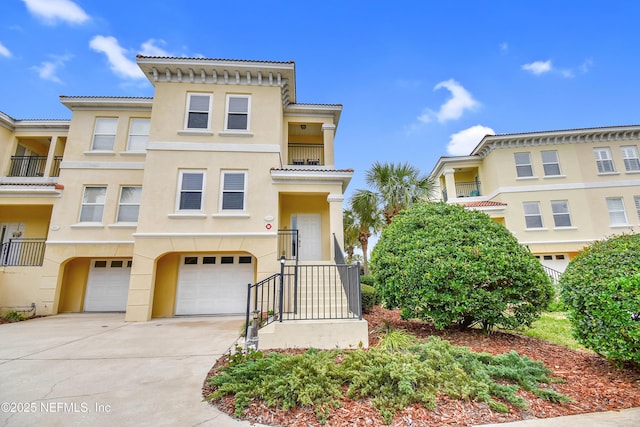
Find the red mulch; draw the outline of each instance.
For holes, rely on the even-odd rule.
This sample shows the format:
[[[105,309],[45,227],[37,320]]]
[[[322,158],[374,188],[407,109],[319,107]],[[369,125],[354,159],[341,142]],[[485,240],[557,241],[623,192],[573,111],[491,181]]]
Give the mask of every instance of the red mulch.
[[[546,418],[585,413],[640,407],[640,370],[636,367],[619,368],[600,356],[590,352],[573,350],[538,339],[509,333],[497,332],[487,335],[479,331],[437,330],[428,323],[401,320],[398,312],[375,307],[371,314],[364,316],[369,323],[370,345],[374,345],[378,340],[378,329],[386,320],[393,329],[404,329],[419,337],[438,336],[456,345],[466,346],[475,351],[499,354],[513,350],[532,359],[542,361],[562,383],[551,383],[551,388],[572,398],[574,402],[561,404],[553,403],[540,399],[528,392],[522,391],[518,394],[527,400],[529,410],[523,410],[509,405],[509,413],[500,413],[490,410],[486,403],[455,400],[443,395],[439,398],[436,409],[431,411],[419,405],[414,405],[398,413],[391,426],[395,427],[466,426],[491,423],[498,423],[537,418]],[[267,407],[258,401],[253,401],[243,418],[252,422],[275,426],[306,427],[319,425],[311,408],[302,408],[286,411]],[[333,411],[326,425],[334,427],[375,426],[384,425],[376,410],[366,401],[343,398],[343,406]],[[233,398],[227,398],[212,403],[224,412],[233,415]],[[214,375],[218,367],[226,362],[221,357],[208,375]],[[202,391],[205,396],[212,391],[206,384]],[[284,350],[289,353],[300,353],[302,350]]]

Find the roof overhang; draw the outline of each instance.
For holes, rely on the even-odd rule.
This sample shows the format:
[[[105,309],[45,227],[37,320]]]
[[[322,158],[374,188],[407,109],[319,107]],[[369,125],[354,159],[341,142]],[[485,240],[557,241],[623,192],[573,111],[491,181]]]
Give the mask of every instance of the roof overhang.
[[[343,106],[340,104],[288,104],[285,109],[285,116],[304,116],[327,117],[331,117],[333,120],[333,124],[338,125]]]
[[[149,97],[111,97],[89,96],[70,96],[60,95],[60,102],[71,110],[123,110],[121,109],[151,111],[153,103],[153,98]]]
[[[429,177],[435,179],[441,175],[447,167],[448,168],[463,167],[467,164],[476,163],[480,160],[479,156],[469,155],[471,156],[441,156],[429,175]]]
[[[273,181],[277,183],[292,183],[311,184],[318,183],[325,184],[338,182],[342,184],[342,191],[345,191],[353,176],[354,172],[352,169],[337,170],[329,169],[271,169],[270,173]]]

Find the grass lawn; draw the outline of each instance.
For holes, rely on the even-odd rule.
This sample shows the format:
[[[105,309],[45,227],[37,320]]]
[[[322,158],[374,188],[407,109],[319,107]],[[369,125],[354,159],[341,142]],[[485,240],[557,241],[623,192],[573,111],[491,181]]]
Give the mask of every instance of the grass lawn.
[[[564,312],[546,312],[542,314],[540,319],[533,323],[531,327],[523,330],[515,331],[518,333],[536,338],[542,339],[552,343],[562,345],[571,349],[582,350],[588,350],[576,341],[572,336],[572,327]]]

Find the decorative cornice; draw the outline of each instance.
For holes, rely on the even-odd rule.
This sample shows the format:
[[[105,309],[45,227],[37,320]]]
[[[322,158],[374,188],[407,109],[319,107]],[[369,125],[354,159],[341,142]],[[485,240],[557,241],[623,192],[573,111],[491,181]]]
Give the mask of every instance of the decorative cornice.
[[[640,139],[640,125],[591,128],[549,131],[526,133],[498,135],[489,135],[485,136],[471,154],[485,157],[494,149],[518,147],[537,146],[584,143],[609,143],[613,141],[621,141],[636,140]]]
[[[60,102],[68,108],[72,110],[125,110],[148,111],[150,112],[153,104],[153,98],[149,97],[120,97],[98,96],[70,96],[60,95]]]
[[[273,86],[281,88],[282,102],[286,106],[296,102],[295,77],[295,65],[294,61],[286,62],[259,61],[200,58],[153,57],[138,55],[137,62],[139,66],[150,81],[154,85],[158,82],[235,85],[260,86]]]

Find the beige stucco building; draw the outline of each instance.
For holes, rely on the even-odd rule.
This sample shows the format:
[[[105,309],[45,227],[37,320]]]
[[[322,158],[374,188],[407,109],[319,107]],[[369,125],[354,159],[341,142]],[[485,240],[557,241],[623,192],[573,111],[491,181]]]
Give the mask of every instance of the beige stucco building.
[[[490,136],[484,137],[469,156],[441,157],[430,174],[440,186],[442,199],[450,203],[463,204],[469,208],[482,210],[504,225],[548,267],[563,272],[570,259],[589,243],[619,233],[636,233],[640,231],[640,162],[638,148],[640,141],[640,126],[619,126]]]
[[[354,171],[335,169],[334,139],[343,106],[296,103],[295,63],[287,62],[150,57],[138,56],[137,63],[154,87],[153,98],[61,96],[60,101],[72,111],[71,120],[53,121],[18,120],[0,114],[0,224],[2,228],[3,260],[0,270],[0,307],[36,305],[38,314],[96,311],[123,311],[127,321],[145,321],[158,316],[246,314],[250,291],[252,313],[263,306],[265,297],[255,300],[259,290],[249,291],[247,287],[281,273],[281,261],[290,266],[335,266],[334,252],[341,252],[343,195]],[[325,311],[305,316],[306,329],[311,321],[328,341],[315,346],[350,346],[367,340],[366,325],[356,307],[342,308],[339,316],[325,307],[341,305],[340,298],[350,298],[335,277],[313,286],[338,288],[333,299],[324,301]],[[284,286],[296,290],[259,315],[295,305],[297,313],[306,302],[324,289],[302,292],[302,279],[296,274],[296,282]],[[265,327],[264,334],[271,333],[271,346],[305,346],[309,337],[273,340],[274,332]],[[292,325],[301,317],[290,315]]]

